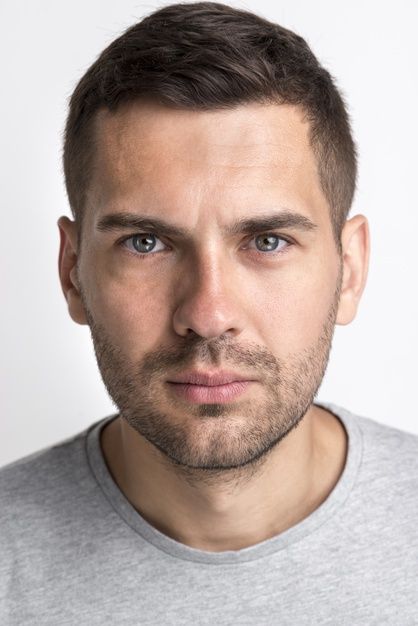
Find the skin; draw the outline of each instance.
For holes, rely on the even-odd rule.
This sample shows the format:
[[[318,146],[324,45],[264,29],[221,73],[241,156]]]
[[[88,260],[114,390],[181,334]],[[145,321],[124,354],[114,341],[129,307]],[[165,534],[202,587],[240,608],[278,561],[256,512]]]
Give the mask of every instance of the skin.
[[[348,324],[354,319],[367,276],[370,236],[366,218],[359,214],[346,221],[341,238],[343,254],[339,255],[332,231],[328,204],[321,188],[315,158],[309,142],[309,126],[298,106],[247,104],[231,110],[198,112],[171,109],[150,103],[131,103],[112,113],[103,110],[96,115],[97,156],[84,217],[82,241],[78,241],[76,223],[62,215],[58,222],[61,238],[59,260],[60,281],[73,321],[89,325],[102,378],[120,413],[102,432],[101,443],[104,457],[115,482],[137,511],[160,531],[189,546],[208,551],[238,550],[267,539],[302,521],[328,497],[343,471],[347,450],[346,430],[335,416],[313,403],[326,368],[335,324]],[[191,367],[201,370],[226,369],[249,375],[254,381],[243,394],[229,403],[194,403],[175,397],[167,380]],[[131,229],[101,232],[97,226],[103,217],[123,211],[160,218],[190,231],[187,239],[154,234],[141,258],[132,238],[120,244],[121,238],[152,231]],[[255,217],[285,210],[301,214],[316,225],[308,231],[289,226],[269,231],[271,247],[265,245],[266,230],[256,235],[225,234],[224,227],[244,217]]]

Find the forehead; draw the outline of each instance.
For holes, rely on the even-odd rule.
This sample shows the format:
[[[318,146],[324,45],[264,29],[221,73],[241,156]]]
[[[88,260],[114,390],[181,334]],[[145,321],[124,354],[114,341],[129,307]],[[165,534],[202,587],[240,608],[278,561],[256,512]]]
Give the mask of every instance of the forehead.
[[[309,125],[301,108],[290,105],[268,104],[247,104],[228,109],[204,111],[179,110],[152,103],[136,102],[121,106],[114,114],[105,109],[98,112],[95,121],[95,166],[91,188],[94,195],[93,212],[102,214],[111,205],[125,200],[131,204],[134,197],[151,207],[155,204],[170,211],[175,205],[185,207],[198,204],[203,208],[225,207],[234,210],[234,205],[253,204],[257,197],[278,196],[286,204],[297,196],[299,204],[305,204],[307,208],[324,203],[315,157],[310,144]]]

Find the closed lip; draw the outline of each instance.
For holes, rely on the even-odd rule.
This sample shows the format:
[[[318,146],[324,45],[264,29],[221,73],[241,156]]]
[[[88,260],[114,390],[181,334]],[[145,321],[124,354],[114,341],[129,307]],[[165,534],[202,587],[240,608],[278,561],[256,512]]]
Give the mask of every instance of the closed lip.
[[[250,376],[228,371],[207,372],[189,371],[190,372],[185,372],[170,380],[167,382],[175,383],[192,384],[197,385],[214,386],[226,384],[238,381],[250,381],[255,379]]]

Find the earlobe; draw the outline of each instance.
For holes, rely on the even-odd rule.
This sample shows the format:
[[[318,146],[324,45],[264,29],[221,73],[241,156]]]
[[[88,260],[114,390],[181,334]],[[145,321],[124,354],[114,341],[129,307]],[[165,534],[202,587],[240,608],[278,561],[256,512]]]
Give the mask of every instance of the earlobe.
[[[345,223],[341,236],[343,272],[339,305],[336,320],[336,324],[343,325],[349,324],[355,317],[357,312],[359,302],[365,286],[367,278],[370,248],[370,239],[368,222],[365,216],[361,215],[356,215]]]
[[[81,297],[77,263],[77,255],[78,247],[76,227],[76,223],[65,216],[61,216],[57,223],[60,233],[60,244],[58,266],[61,285],[68,307],[71,318],[77,323],[83,325],[88,325]]]

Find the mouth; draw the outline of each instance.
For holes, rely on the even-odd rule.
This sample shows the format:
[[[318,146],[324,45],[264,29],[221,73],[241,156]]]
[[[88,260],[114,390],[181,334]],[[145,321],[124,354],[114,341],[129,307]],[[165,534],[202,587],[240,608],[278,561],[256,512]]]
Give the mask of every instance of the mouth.
[[[241,380],[217,385],[207,385],[187,383],[171,382],[167,382],[174,394],[190,402],[201,403],[220,403],[229,402],[233,400],[244,393],[255,381],[247,380]]]
[[[245,381],[245,382],[254,380],[254,377],[250,375],[244,375],[237,372],[221,370],[215,371],[190,370],[180,374],[167,382],[174,383],[189,384],[207,386],[219,386],[231,383]]]

